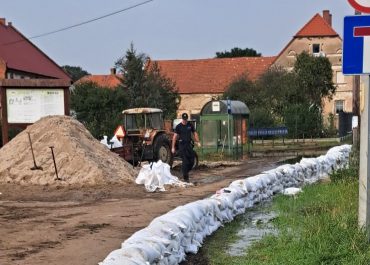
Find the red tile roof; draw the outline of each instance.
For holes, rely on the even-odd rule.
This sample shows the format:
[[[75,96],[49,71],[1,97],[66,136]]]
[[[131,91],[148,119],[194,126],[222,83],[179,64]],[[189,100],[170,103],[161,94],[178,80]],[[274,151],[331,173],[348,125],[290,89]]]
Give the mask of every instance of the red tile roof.
[[[11,69],[39,75],[46,77],[70,80],[70,77],[51,59],[32,43],[15,28],[10,24],[12,23],[5,24],[5,19],[2,19],[0,25],[0,56],[5,62],[8,69]]]
[[[154,61],[157,62],[162,74],[174,81],[176,83],[179,93],[183,94],[192,93],[196,94],[197,93],[223,93],[228,85],[236,78],[241,75],[246,73],[251,80],[255,80],[269,68],[276,57],[241,57],[239,58],[205,59],[193,60],[166,60]]]
[[[121,75],[110,74],[108,75],[88,75],[83,77],[76,82],[77,84],[82,83],[92,82],[101,87],[112,89],[118,88],[116,87],[121,84],[121,82],[120,78],[122,78]]]
[[[321,15],[317,13],[307,24],[303,26],[303,28],[294,36],[297,37],[311,37],[326,36],[324,37],[332,36],[334,37],[339,36],[337,32],[327,23]]]

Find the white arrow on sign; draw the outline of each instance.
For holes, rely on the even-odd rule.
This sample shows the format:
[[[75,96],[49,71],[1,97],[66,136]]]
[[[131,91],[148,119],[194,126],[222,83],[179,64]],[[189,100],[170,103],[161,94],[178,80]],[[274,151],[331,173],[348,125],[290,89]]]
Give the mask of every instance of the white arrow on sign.
[[[348,1],[352,6],[354,8],[358,11],[362,12],[363,13],[370,13],[370,0],[348,0]]]

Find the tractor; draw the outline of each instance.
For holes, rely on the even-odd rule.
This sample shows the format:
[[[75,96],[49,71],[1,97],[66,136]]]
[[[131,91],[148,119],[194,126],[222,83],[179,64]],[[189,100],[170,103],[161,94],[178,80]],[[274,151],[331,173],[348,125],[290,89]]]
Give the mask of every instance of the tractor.
[[[179,157],[178,150],[178,143],[176,143],[176,153],[172,155],[171,148],[171,144],[174,133],[170,125],[166,127],[163,118],[163,114],[162,110],[155,108],[136,108],[132,109],[123,110],[123,123],[122,127],[124,131],[124,136],[119,139],[122,143],[122,147],[112,148],[112,151],[119,154],[123,158],[134,166],[136,166],[143,161],[155,162],[159,160],[172,166],[173,160]],[[197,166],[198,162],[198,157],[195,153],[196,160],[193,166]]]

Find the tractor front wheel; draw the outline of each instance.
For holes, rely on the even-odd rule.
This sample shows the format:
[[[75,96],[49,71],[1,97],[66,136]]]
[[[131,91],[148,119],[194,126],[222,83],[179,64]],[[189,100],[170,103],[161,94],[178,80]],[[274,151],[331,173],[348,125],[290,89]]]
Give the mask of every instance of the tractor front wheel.
[[[156,161],[160,160],[165,163],[169,164],[171,166],[173,161],[173,157],[171,151],[170,145],[170,141],[169,140],[165,134],[160,134],[156,139],[154,145],[154,161]]]

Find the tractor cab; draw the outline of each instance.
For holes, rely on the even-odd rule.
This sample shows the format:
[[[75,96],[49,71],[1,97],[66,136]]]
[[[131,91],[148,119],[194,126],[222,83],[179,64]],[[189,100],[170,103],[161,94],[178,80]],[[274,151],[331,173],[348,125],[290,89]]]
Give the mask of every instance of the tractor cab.
[[[158,161],[159,159],[168,164],[172,164],[173,157],[172,157],[170,140],[173,134],[174,133],[168,132],[164,129],[163,114],[162,110],[154,108],[135,108],[122,111],[123,117],[123,128],[125,136],[121,139],[122,147],[111,150],[117,153],[125,159],[135,165],[143,161]]]
[[[158,131],[162,131],[164,129],[163,118],[163,114],[162,110],[154,108],[133,108],[135,109],[130,109],[122,111],[123,117],[123,124],[127,134],[130,135],[144,135],[154,130]]]

